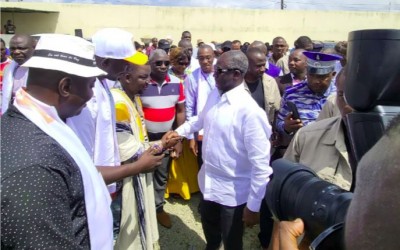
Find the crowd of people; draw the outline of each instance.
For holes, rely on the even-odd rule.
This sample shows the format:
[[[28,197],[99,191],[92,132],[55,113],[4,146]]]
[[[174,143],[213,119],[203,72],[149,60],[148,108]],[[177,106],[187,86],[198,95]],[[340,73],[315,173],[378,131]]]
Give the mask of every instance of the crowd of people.
[[[97,31],[89,41],[78,37],[58,34],[46,34],[36,37],[25,34],[16,34],[10,39],[7,55],[5,42],[1,40],[1,241],[1,248],[9,249],[160,249],[158,224],[169,229],[173,226],[169,215],[163,208],[167,197],[172,193],[188,200],[191,194],[200,191],[202,198],[198,209],[206,241],[206,249],[242,249],[244,228],[260,224],[260,247],[264,249],[296,249],[295,239],[305,230],[300,219],[290,224],[273,220],[264,198],[272,172],[271,161],[283,158],[306,165],[315,171],[319,177],[346,190],[354,190],[354,160],[346,130],[345,115],[353,111],[345,99],[347,42],[338,42],[334,48],[314,48],[312,40],[306,36],[299,36],[292,49],[282,36],[275,37],[271,44],[258,41],[242,43],[238,40],[207,43],[200,39],[193,47],[190,31],[184,31],[176,46],[170,38],[161,39],[153,38],[150,44],[142,45],[133,39],[133,34],[118,28],[106,28]],[[356,217],[355,207],[361,209],[364,197],[358,194],[350,212]],[[398,118],[387,134],[399,134]],[[387,135],[379,144],[399,144]],[[365,187],[369,185],[363,171],[359,185]],[[360,228],[349,218],[350,230],[356,231]],[[400,164],[397,157],[391,163],[398,169]]]

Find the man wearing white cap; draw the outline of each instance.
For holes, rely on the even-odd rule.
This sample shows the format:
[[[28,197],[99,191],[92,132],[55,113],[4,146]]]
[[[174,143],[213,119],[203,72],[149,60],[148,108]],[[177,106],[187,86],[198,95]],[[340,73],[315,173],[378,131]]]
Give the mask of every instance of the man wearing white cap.
[[[161,160],[163,156],[152,156],[149,158],[144,157],[135,162],[117,167],[120,163],[115,125],[115,119],[114,102],[112,97],[106,80],[116,81],[119,75],[125,72],[126,68],[132,63],[140,65],[146,63],[147,57],[141,53],[137,53],[133,45],[132,34],[126,31],[115,28],[107,28],[98,31],[92,38],[92,41],[95,46],[95,56],[98,67],[109,74],[97,78],[93,88],[93,96],[79,116],[68,119],[67,124],[71,127],[81,140],[92,159],[95,165],[101,173],[106,183],[110,184],[129,176],[153,169]],[[108,187],[111,194],[115,193],[116,188],[114,183]]]
[[[66,119],[79,114],[93,94],[92,88],[96,77],[106,73],[97,67],[94,58],[94,48],[92,44],[78,37],[51,34],[42,36],[32,57],[21,66],[29,68],[28,86],[18,90],[13,104],[2,117],[1,126],[2,135],[1,220],[2,235],[1,240],[1,249],[112,249],[112,215],[109,207],[111,201],[104,182],[94,166],[92,160],[77,136],[65,123]]]

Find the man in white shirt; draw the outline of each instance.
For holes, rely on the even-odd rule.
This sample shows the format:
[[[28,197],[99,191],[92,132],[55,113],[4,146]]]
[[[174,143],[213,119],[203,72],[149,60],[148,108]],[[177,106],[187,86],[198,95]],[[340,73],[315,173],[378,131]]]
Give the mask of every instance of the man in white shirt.
[[[248,67],[248,58],[240,51],[227,51],[218,60],[214,72],[216,87],[210,94],[202,112],[198,115],[198,119],[193,119],[185,123],[176,130],[176,134],[170,137],[187,136],[204,128],[203,146],[202,144],[204,162],[198,176],[199,185],[204,198],[201,210],[202,224],[207,243],[206,249],[219,249],[222,239],[225,249],[243,249],[242,235],[244,230],[243,223],[247,226],[252,226],[258,223],[258,214],[272,170],[269,165],[270,153],[270,145],[269,138],[271,134],[271,129],[265,113],[258,105],[244,87],[244,75]]]
[[[185,79],[184,86],[185,84],[186,112],[186,120],[197,119],[198,114],[202,111],[205,104],[209,95],[214,88],[215,90],[215,80],[213,76],[214,51],[212,47],[208,45],[201,45],[198,50],[197,56],[200,66],[201,67],[197,69]],[[201,144],[202,145],[203,132],[201,129],[192,139],[190,136],[190,148],[193,153],[198,157],[198,162],[200,168],[202,164]]]
[[[23,34],[17,34],[12,37],[9,44],[11,56],[13,60],[7,67],[4,72],[3,79],[2,105],[1,112],[3,115],[9,107],[9,104],[13,99],[17,90],[18,90],[22,87],[26,87],[27,80],[28,76],[28,68],[24,67],[19,67],[24,63],[31,57],[34,51],[35,47],[35,41],[33,37],[29,35]]]

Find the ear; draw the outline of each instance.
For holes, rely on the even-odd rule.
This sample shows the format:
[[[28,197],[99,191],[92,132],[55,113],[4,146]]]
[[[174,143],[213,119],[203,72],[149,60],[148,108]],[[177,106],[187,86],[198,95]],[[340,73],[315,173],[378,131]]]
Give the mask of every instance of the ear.
[[[72,87],[72,80],[71,78],[67,76],[68,77],[63,77],[59,82],[58,87],[58,91],[61,97],[69,98],[68,97],[70,96]]]
[[[241,71],[237,70],[235,70],[234,73],[234,78],[239,78],[244,76],[244,75]]]
[[[102,60],[101,63],[102,68],[108,69],[107,68],[109,67],[110,63],[110,59],[106,58]]]
[[[130,82],[132,78],[131,74],[127,73],[122,73],[120,78],[119,76],[120,80],[121,78],[124,79],[125,82],[130,83]]]

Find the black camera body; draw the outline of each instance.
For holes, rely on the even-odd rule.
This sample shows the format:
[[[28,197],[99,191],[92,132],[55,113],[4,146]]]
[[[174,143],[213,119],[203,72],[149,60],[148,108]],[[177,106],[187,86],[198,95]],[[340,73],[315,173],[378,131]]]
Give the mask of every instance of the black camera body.
[[[310,239],[314,239],[326,229],[344,221],[347,210],[354,193],[346,191],[335,185],[319,178],[316,173],[306,166],[283,159],[278,159],[272,163],[273,175],[267,188],[265,200],[273,216],[282,221],[300,218],[304,221],[305,229]],[[338,244],[343,244],[339,241]]]

